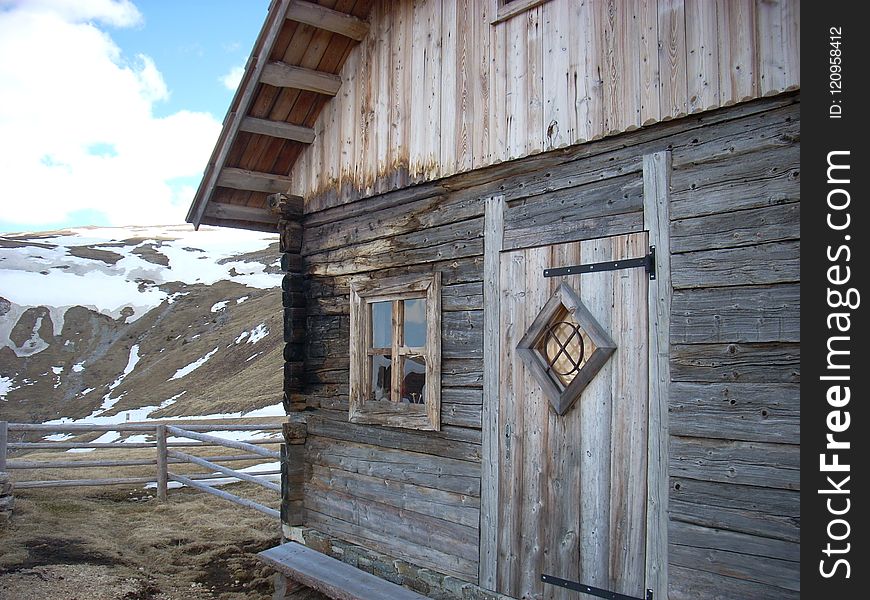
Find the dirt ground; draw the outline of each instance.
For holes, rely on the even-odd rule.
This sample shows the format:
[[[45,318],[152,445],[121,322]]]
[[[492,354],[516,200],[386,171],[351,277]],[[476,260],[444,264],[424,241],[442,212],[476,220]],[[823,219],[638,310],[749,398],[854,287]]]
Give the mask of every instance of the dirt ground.
[[[279,525],[275,519],[194,490],[178,489],[169,491],[169,503],[160,503],[151,489],[112,486],[103,488],[66,488],[18,490],[12,522],[0,530],[0,600],[32,600],[56,597],[71,600],[270,600],[272,592],[272,571],[257,560],[256,553],[279,543]],[[229,492],[275,506],[274,493],[250,484],[241,483],[223,487]],[[321,597],[308,590],[297,595],[300,599]]]

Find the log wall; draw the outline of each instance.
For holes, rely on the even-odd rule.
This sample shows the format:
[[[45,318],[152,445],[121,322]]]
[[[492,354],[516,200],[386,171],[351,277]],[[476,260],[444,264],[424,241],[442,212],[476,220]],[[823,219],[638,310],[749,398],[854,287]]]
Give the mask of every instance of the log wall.
[[[292,193],[305,197],[309,211],[529,155],[636,129],[645,125],[799,88],[800,0],[551,0],[496,23],[498,0],[378,0],[371,5],[369,36],[350,54],[341,72],[342,86],[314,123],[315,139],[291,169]]]
[[[799,521],[798,489],[799,273],[799,101],[795,95],[783,95],[665,123],[594,143],[556,151],[306,214],[301,249],[307,314],[304,347],[304,388],[288,391],[291,406],[312,410],[307,427],[304,525],[398,558],[470,581],[478,581],[480,527],[483,340],[483,223],[485,198],[505,195],[504,248],[513,249],[643,230],[643,154],[672,149],[670,230],[673,294],[670,331],[669,516],[668,577],[671,598],[797,598]],[[348,423],[349,281],[358,276],[378,277],[434,270],[442,272],[442,432],[425,432]]]

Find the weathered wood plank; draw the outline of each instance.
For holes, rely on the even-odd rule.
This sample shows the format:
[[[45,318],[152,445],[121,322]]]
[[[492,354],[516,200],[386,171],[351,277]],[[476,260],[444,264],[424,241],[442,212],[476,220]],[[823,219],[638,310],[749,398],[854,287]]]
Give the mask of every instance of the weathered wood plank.
[[[671,492],[669,507],[671,518],[709,527],[738,531],[760,536],[793,541],[800,541],[800,500],[798,491],[740,485],[720,482],[711,482],[675,477],[671,481]]]
[[[374,598],[394,598],[398,600],[424,600],[424,596],[363,571],[343,562],[296,543],[286,543],[259,553],[258,558],[279,572],[289,575],[293,580],[340,600],[370,600]]]
[[[543,193],[508,205],[505,216],[505,230],[540,227],[567,220],[582,220],[607,215],[638,211],[643,206],[643,179],[637,172],[588,183],[582,185]]]
[[[242,190],[255,191],[267,193],[284,193],[288,191],[292,181],[290,177],[277,174],[258,172],[242,169],[228,167],[222,169],[217,181],[216,186]]]
[[[736,598],[753,598],[753,600],[797,600],[801,597],[799,592],[718,574],[692,568],[688,568],[675,564],[670,564],[669,570],[673,577],[669,580],[668,595],[669,600],[697,600],[700,596],[707,600],[732,600]]]
[[[330,515],[348,522],[357,524],[366,529],[394,536],[398,542],[405,541],[412,542],[443,554],[456,556],[467,561],[476,563],[477,553],[477,529],[469,527],[453,522],[399,509],[384,503],[367,500],[357,496],[348,495],[335,488],[325,489],[308,483],[305,487],[305,507]]]
[[[428,546],[399,538],[392,534],[369,528],[357,523],[344,520],[331,511],[324,513],[309,504],[306,508],[305,522],[318,530],[346,541],[394,556],[399,556],[411,563],[466,580],[472,579],[478,568],[476,561],[469,561],[455,555],[442,552]]]
[[[799,561],[800,547],[798,542],[768,538],[744,533],[706,527],[681,521],[672,521],[669,525],[669,538],[673,544],[702,549],[720,550],[795,562]]]
[[[795,490],[800,489],[800,473],[799,446],[791,445],[681,437],[670,436],[670,464],[669,471],[671,476],[708,481],[730,482],[739,484]]]
[[[795,591],[799,591],[800,572],[798,562],[766,557],[762,559],[755,555],[676,544],[670,544],[668,561],[672,564],[702,570]]]
[[[442,287],[442,308],[445,312],[452,311],[463,311],[482,310],[484,306],[484,300],[483,283],[469,283]]]
[[[800,444],[800,409],[799,386],[794,384],[752,383],[708,383],[674,382],[671,386],[669,409],[670,431],[672,435],[795,444]]]
[[[673,296],[671,316],[671,343],[762,342],[800,342],[800,288],[797,283],[772,286],[747,286],[677,290]]]
[[[677,344],[671,346],[671,367],[672,381],[768,383],[796,383],[800,381],[800,346],[796,343],[755,343],[733,344]]]
[[[728,182],[732,185],[739,185],[762,179],[767,179],[775,177],[783,172],[800,165],[800,145],[792,143],[790,138],[784,146],[770,148],[765,151],[743,153],[732,156],[725,156],[705,163],[705,169],[694,168],[693,163],[684,163],[674,169],[672,176],[672,192],[677,193],[686,190],[698,190],[707,186]],[[702,201],[707,194],[698,199]]]
[[[344,422],[337,422],[331,419],[318,416],[309,419],[308,428],[310,434],[361,443],[369,443],[389,448],[399,449],[476,462],[480,461],[480,443],[450,439],[446,430],[439,433],[408,430],[402,430],[366,425],[346,423],[346,413],[343,413]]]
[[[750,534],[754,536],[799,542],[800,537],[799,516],[784,516],[769,513],[765,506],[765,512],[754,512],[685,502],[671,498],[669,505],[669,513],[671,521],[681,521],[715,529],[741,532]],[[759,488],[749,488],[754,490]]]
[[[276,61],[268,63],[265,67],[260,77],[261,82],[272,86],[304,90],[335,97],[342,84],[341,78],[333,74],[295,66]]]
[[[427,197],[408,203],[400,208],[390,207],[379,210],[372,210],[360,216],[306,228],[303,253],[312,254],[326,250],[414,232],[482,216],[482,205],[478,198],[462,194],[451,194]]]
[[[276,121],[252,117],[246,117],[241,121],[240,130],[242,131],[309,144],[313,142],[315,138],[315,133],[313,129],[281,121]]]
[[[301,0],[294,0],[288,8],[285,18],[339,34],[358,41],[364,40],[370,27],[368,23],[352,15],[331,9],[312,2]]]
[[[678,168],[689,168],[722,160],[733,160],[746,154],[767,153],[799,144],[800,138],[800,105],[796,104],[716,125],[700,131],[694,131],[690,142],[675,144],[673,148],[673,165]]]
[[[719,37],[719,88],[721,105],[729,105],[759,96],[755,57],[757,53],[756,38],[756,13],[754,0],[717,0],[717,10]]]
[[[613,406],[610,426],[612,430],[611,455],[612,466],[610,500],[611,505],[610,530],[612,548],[626,549],[613,552],[610,559],[610,578],[617,583],[617,590],[626,594],[641,596],[647,587],[646,558],[648,524],[647,515],[649,493],[649,459],[650,394],[649,363],[651,351],[648,311],[643,309],[649,305],[648,274],[642,269],[631,269],[614,278],[613,311],[610,331],[624,348],[632,348],[631,352],[618,353],[610,358],[618,367],[614,366],[613,395],[617,400]],[[614,248],[614,261],[643,255],[650,249],[647,233],[620,237]],[[658,156],[658,168],[668,169],[668,156]],[[658,174],[660,184],[667,181],[667,172]],[[653,425],[661,428],[659,418],[652,418]],[[655,194],[667,193],[657,188]],[[661,535],[655,528],[652,534]],[[660,201],[667,202],[666,196]]]
[[[422,453],[381,447],[370,444],[344,441],[318,436],[311,436],[306,446],[306,462],[381,479],[427,487],[472,497],[480,497],[480,467],[474,463],[462,460],[440,457]]]
[[[763,285],[781,283],[795,283],[800,281],[800,244],[797,240],[718,250],[700,251],[672,255],[672,281],[675,289],[731,286],[738,285]]]
[[[479,525],[479,500],[474,497],[436,489],[346,471],[318,465],[310,467],[310,473],[307,478],[307,484],[314,486],[327,493],[334,489],[356,498],[361,498],[386,504],[409,512],[413,512],[453,522],[476,529]]]
[[[445,402],[442,395],[441,414],[441,422],[451,425],[480,429],[482,424],[482,410],[481,405],[473,405],[450,403]]]
[[[676,220],[671,224],[672,252],[677,253],[715,249],[721,249],[775,242],[795,240],[800,238],[800,203],[793,203],[780,206],[757,208]]]
[[[482,217],[408,233],[307,255],[306,260],[311,275],[343,275],[415,264],[428,263],[473,256],[481,256],[483,252],[482,230],[483,224]]]
[[[685,2],[681,0],[658,0],[658,37],[659,41],[658,58],[661,85],[660,100],[662,118],[675,118],[688,114],[688,99],[687,82]]]
[[[719,106],[719,41],[717,27],[716,2],[691,2],[685,2],[687,65],[687,84],[690,114]]]
[[[542,227],[519,228],[506,231],[504,246],[509,250],[534,247],[552,244],[584,240],[642,231],[643,227],[643,219],[642,212],[638,211],[579,220],[564,220]]]
[[[669,426],[668,403],[671,381],[669,358],[672,304],[670,218],[670,176],[672,168],[671,152],[659,152],[644,156],[644,226],[649,233],[648,245],[656,248],[656,278],[649,281],[647,308],[648,328],[647,334],[648,370],[648,421],[646,535],[646,585],[658,597],[667,596],[667,562],[659,559],[667,553],[668,467],[668,436]]]

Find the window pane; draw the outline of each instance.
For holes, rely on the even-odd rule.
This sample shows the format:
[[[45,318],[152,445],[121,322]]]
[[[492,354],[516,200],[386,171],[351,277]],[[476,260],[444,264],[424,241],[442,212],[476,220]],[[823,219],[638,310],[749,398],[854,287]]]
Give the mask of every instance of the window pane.
[[[392,302],[376,302],[371,304],[372,348],[387,348],[391,347],[392,341]]]
[[[426,344],[426,299],[404,300],[404,345],[408,347],[424,347]]]
[[[411,403],[420,404],[425,403],[425,376],[426,366],[424,357],[412,356],[407,356],[403,362],[402,401]]]
[[[369,399],[377,401],[390,401],[391,373],[391,357],[388,355],[375,355],[370,357],[371,373],[371,387]]]

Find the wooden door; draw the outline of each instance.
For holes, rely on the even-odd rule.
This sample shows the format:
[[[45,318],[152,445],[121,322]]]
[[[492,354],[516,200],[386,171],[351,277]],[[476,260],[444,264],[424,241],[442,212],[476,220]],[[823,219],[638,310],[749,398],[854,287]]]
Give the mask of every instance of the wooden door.
[[[638,597],[644,597],[645,574],[648,426],[648,276],[643,267],[547,279],[542,275],[545,268],[642,257],[649,251],[647,232],[500,253],[499,294],[498,495],[496,590],[516,598],[584,598],[588,596],[541,583],[541,573]],[[616,345],[616,350],[564,415],[558,415],[540,386],[517,355],[517,345],[542,308],[562,282],[569,284]]]

